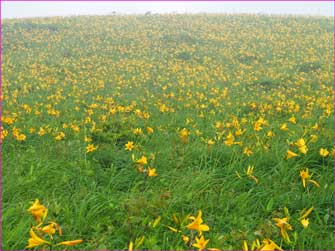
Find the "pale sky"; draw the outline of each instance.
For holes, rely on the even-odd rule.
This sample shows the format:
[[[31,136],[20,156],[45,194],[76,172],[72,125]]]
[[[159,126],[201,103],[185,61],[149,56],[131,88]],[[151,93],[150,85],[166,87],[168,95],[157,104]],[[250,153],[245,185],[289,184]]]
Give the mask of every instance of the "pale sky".
[[[215,1],[209,2],[171,1],[159,2],[145,1],[141,2],[137,1],[131,2],[81,2],[77,1],[57,2],[43,2],[39,1],[23,2],[15,2],[1,1],[1,12],[2,18],[33,17],[58,16],[81,15],[103,15],[110,14],[114,11],[120,14],[142,14],[148,11],[155,13],[169,13],[173,12],[180,13],[251,13],[274,14],[288,14],[311,15],[334,16],[334,1],[322,2],[304,2],[300,1],[288,2],[266,2],[262,1],[248,2],[221,2]]]

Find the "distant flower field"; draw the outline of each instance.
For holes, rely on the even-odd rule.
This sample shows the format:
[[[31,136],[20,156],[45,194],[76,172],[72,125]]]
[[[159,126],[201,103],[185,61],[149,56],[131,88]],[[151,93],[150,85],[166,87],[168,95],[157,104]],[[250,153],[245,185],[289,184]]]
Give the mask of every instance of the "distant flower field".
[[[3,19],[1,144],[2,148],[2,249],[63,249],[196,250],[275,250],[334,249],[334,72],[333,19],[324,17],[310,17],[250,15],[149,15],[132,16],[87,16],[60,18]]]

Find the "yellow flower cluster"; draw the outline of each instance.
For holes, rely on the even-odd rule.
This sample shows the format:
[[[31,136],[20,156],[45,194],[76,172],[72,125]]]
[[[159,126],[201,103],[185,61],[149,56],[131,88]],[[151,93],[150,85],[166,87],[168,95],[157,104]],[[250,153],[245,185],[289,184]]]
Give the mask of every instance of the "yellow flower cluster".
[[[132,159],[136,166],[139,173],[147,174],[147,176],[152,177],[154,177],[158,175],[156,172],[156,168],[151,167],[147,166],[145,169],[145,167],[148,163],[148,159],[146,156],[142,155],[139,159],[135,160],[135,156],[133,153],[132,158]],[[153,160],[154,160],[155,157],[153,153],[150,157],[150,159]]]
[[[40,203],[37,198],[30,208],[27,211],[34,217],[35,221],[38,225],[31,227],[29,232],[30,236],[26,248],[34,248],[42,245],[44,247],[49,246],[50,248],[54,245],[73,246],[79,244],[84,241],[82,239],[67,241],[62,241],[58,243],[53,243],[54,237],[53,237],[57,232],[59,236],[62,236],[62,230],[60,226],[56,222],[50,221],[46,224],[44,222],[47,216],[48,210],[45,206]],[[46,241],[44,236],[48,236],[50,240]]]
[[[39,149],[49,148],[51,153],[79,149],[81,153],[70,156],[74,163],[81,163],[84,158],[86,167],[97,166],[88,164],[96,155],[104,160],[104,148],[118,164],[122,154],[126,155],[126,164],[146,180],[170,182],[169,171],[179,168],[176,173],[186,177],[193,165],[223,176],[227,180],[238,177],[236,184],[245,186],[244,180],[261,188],[268,173],[282,175],[286,164],[295,176],[289,182],[302,190],[303,195],[309,195],[310,189],[329,187],[321,171],[316,165],[332,167],[334,154],[333,141],[333,76],[333,42],[333,21],[328,18],[316,18],[311,21],[305,18],[272,17],[251,15],[214,15],[167,15],[86,17],[53,18],[18,20],[4,20],[2,101],[3,107],[0,140],[8,152],[4,151],[5,160],[14,155],[16,148],[23,152],[16,155],[23,161],[27,149],[39,160]],[[168,227],[179,234],[187,248],[206,249],[210,240],[205,235],[209,230],[200,210],[197,216],[188,216],[182,220],[174,216],[175,227]],[[37,200],[29,210],[38,224],[30,229],[29,248],[53,245],[53,237],[63,235],[60,226],[54,221],[45,222],[48,210]],[[288,215],[276,215],[274,221],[284,241],[289,242],[293,223]],[[282,248],[273,241],[271,235],[244,245],[244,249],[270,250]],[[128,248],[138,248],[145,240],[140,235]],[[310,224],[306,214],[299,220],[305,229]],[[226,173],[214,169],[221,166],[228,167]],[[74,244],[80,241],[60,242]],[[214,185],[209,190],[214,194]],[[264,191],[273,194],[278,191]],[[244,190],[235,187],[231,190]]]
[[[168,226],[169,229],[173,232],[179,235],[182,239],[184,243],[187,247],[193,247],[191,246],[198,248],[198,250],[202,250],[206,249],[206,247],[210,239],[205,239],[203,231],[204,232],[208,232],[210,229],[208,225],[203,222],[202,216],[202,212],[200,209],[196,217],[194,216],[188,215],[183,219],[179,217],[178,217],[174,214],[172,218],[175,224],[176,224],[176,228],[174,227]],[[194,236],[194,231],[198,234]],[[210,250],[214,250],[214,248],[209,248]],[[191,221],[190,224],[186,222]]]
[[[279,246],[272,240],[268,238],[265,238],[262,242],[262,243],[257,239],[252,242],[251,246],[249,246],[247,241],[245,239],[242,246],[243,250],[247,251],[250,250],[284,250]],[[294,229],[293,228],[289,222],[289,213],[287,208],[284,208],[284,213],[285,211],[286,216],[282,218],[272,218],[275,223],[275,224],[280,230],[281,235],[283,240],[287,243],[291,243],[291,240],[288,231],[292,231]],[[303,228],[307,228],[309,224],[309,219],[307,218],[313,210],[313,206],[307,210],[305,209],[304,208],[301,212],[301,216],[299,219],[303,227]]]

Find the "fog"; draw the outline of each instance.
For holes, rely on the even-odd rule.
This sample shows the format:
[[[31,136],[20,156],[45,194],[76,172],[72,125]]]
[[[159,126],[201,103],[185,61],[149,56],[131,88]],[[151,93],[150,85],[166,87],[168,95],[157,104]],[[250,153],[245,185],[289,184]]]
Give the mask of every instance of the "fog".
[[[330,1],[326,2],[304,2],[300,1],[288,2],[265,2],[261,1],[253,2],[221,2],[217,1],[205,2],[197,2],[183,1],[179,2],[173,1],[155,2],[151,1],[115,2],[81,2],[77,1],[61,2],[43,2],[39,1],[31,2],[1,2],[1,10],[2,18],[42,17],[51,16],[86,15],[103,15],[110,14],[114,12],[121,14],[143,14],[149,11],[153,13],[243,13],[266,14],[282,14],[305,15],[311,15],[334,16],[334,2]]]

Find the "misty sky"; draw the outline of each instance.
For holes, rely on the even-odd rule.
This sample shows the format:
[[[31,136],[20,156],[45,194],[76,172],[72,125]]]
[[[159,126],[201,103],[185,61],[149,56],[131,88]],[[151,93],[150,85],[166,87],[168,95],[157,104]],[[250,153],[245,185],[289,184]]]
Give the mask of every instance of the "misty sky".
[[[114,2],[1,2],[1,10],[2,18],[31,17],[59,16],[78,15],[100,15],[109,14],[115,11],[121,14],[140,14],[149,11],[153,13],[169,13],[173,12],[182,13],[197,13],[201,12],[214,13],[251,13],[274,14],[291,14],[314,15],[333,16],[334,4],[332,1],[326,2],[241,2],[174,2]]]

